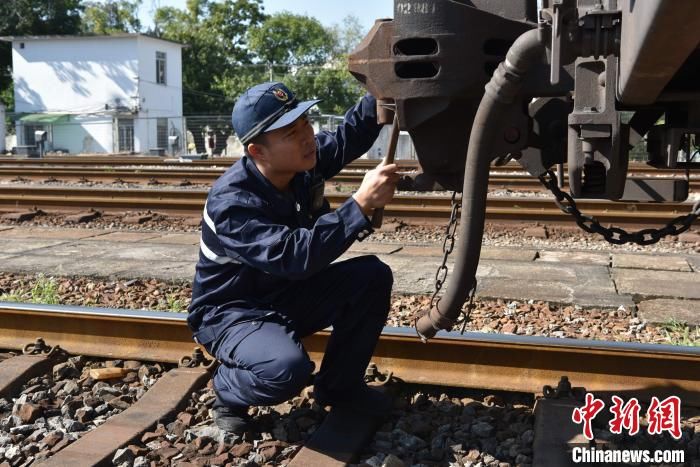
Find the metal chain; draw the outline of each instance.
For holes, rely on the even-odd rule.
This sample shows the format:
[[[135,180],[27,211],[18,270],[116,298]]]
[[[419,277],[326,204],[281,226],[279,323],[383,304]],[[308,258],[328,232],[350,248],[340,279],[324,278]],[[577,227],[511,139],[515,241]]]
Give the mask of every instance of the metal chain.
[[[466,309],[461,312],[463,318],[461,332],[462,336],[465,333],[466,326],[469,321],[471,313],[475,307],[474,300],[476,290],[477,286],[477,280],[475,276],[474,280],[473,285],[469,293],[469,297]]]
[[[449,221],[446,230],[446,235],[444,239],[442,248],[443,256],[442,263],[438,268],[435,275],[435,290],[431,298],[430,305],[431,308],[435,307],[439,301],[437,297],[445,282],[448,274],[448,268],[446,264],[449,256],[452,252],[454,247],[456,230],[458,223],[458,216],[460,205],[457,201],[457,191],[452,193],[451,204],[451,212]]]
[[[448,272],[447,261],[454,248],[459,217],[460,202],[457,201],[457,191],[452,193],[451,204],[451,214],[446,229],[446,234],[442,245],[443,258],[441,263],[436,272],[435,279],[435,290],[431,298],[430,305],[431,308],[436,307],[440,300],[438,296],[447,278]],[[475,308],[474,299],[477,283],[476,278],[470,290],[468,302],[466,309],[461,312],[463,319],[461,333],[464,334],[471,312]]]
[[[588,233],[595,233],[604,237],[609,243],[621,245],[628,243],[635,243],[641,245],[650,245],[669,235],[676,236],[688,230],[700,215],[700,200],[695,204],[689,214],[677,217],[669,222],[664,227],[657,229],[650,228],[632,232],[628,232],[618,227],[607,228],[601,225],[598,220],[580,212],[573,198],[567,193],[560,190],[557,184],[556,175],[549,169],[547,172],[539,177],[540,182],[554,194],[557,206],[565,213],[573,216],[578,226]]]

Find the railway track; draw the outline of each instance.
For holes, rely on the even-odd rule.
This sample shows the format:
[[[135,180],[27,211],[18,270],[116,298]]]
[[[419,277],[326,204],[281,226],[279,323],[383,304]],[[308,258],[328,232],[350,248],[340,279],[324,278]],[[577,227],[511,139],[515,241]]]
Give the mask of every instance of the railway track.
[[[624,394],[646,400],[652,395],[661,398],[672,395],[680,397],[685,406],[700,406],[700,349],[696,348],[472,333],[441,333],[426,345],[417,338],[413,329],[385,327],[373,359],[380,370],[389,372],[407,383],[539,394],[544,385],[555,385],[561,376],[567,376],[573,385],[582,386],[599,396],[606,394]],[[182,365],[165,373],[137,402],[55,454],[41,465],[93,465],[109,463],[116,451],[153,428],[158,421],[167,420],[188,401],[192,393],[205,385],[209,379],[211,368],[205,356],[193,352],[194,345],[183,314],[5,303],[0,303],[0,349],[22,350],[40,335],[48,346],[59,346],[64,351],[12,357],[0,362],[0,395],[5,398],[15,395],[24,382],[64,361],[71,355],[127,360],[135,359]],[[303,450],[296,456],[304,461],[317,460],[319,465],[332,465],[333,459],[324,456],[324,443],[321,434],[333,433],[333,424],[356,419],[350,414],[331,412],[315,437],[306,443],[316,451]],[[535,465],[551,465],[541,460],[562,453],[547,451],[537,463],[538,436],[554,436],[556,417],[549,411],[535,411]],[[305,339],[304,343],[313,361],[320,362],[330,333],[323,331]],[[351,425],[345,425],[340,444],[353,442]],[[297,465],[309,465],[297,459]]]
[[[227,168],[238,160],[238,158],[220,158],[200,160],[187,160],[174,158],[147,156],[71,156],[36,158],[21,158],[0,156],[0,167],[81,167],[85,168],[153,166],[158,167],[191,167],[199,169],[212,168],[222,170]],[[680,169],[658,170],[651,167],[644,163],[631,162],[627,172],[632,175],[644,175],[649,173],[681,176],[685,175],[685,171]],[[358,159],[345,167],[349,169],[365,170],[373,168],[378,164],[378,160]],[[502,166],[492,166],[492,173],[524,172],[522,168],[517,162],[511,162]],[[407,170],[420,168],[417,160],[398,160],[397,163],[402,169]]]
[[[207,169],[187,170],[168,168],[157,169],[149,168],[113,168],[99,169],[79,167],[68,168],[20,167],[10,167],[0,166],[0,180],[16,181],[53,182],[82,182],[152,184],[177,185],[182,186],[194,184],[210,185],[223,174],[224,169]],[[541,190],[542,186],[539,181],[526,174],[514,174],[512,175],[495,175],[489,183],[493,187],[533,190]],[[359,185],[363,180],[364,172],[356,170],[345,170],[329,180],[330,184]]]
[[[121,183],[180,186],[199,185],[209,186],[222,175],[225,169],[210,169],[204,168],[193,170],[184,170],[180,168],[163,168],[159,169],[151,168],[106,168],[100,169],[85,167],[16,167],[0,166],[0,180],[17,181],[28,181],[48,183],[55,182],[70,182],[114,184]],[[539,181],[526,173],[501,173],[495,170],[489,181],[490,189],[504,189],[530,191],[540,191],[544,189]],[[360,170],[343,170],[330,180],[329,184],[334,185],[338,184],[342,185],[359,186],[365,174]],[[700,190],[700,180],[690,179],[690,191]]]
[[[207,190],[135,189],[109,189],[15,186],[0,186],[0,209],[7,211],[18,211],[31,209],[54,210],[80,210],[93,209],[105,211],[152,210],[178,215],[197,216],[201,214],[207,194]],[[661,204],[596,201],[578,201],[579,209],[603,222],[640,225],[657,224],[689,213],[692,203]],[[492,197],[487,200],[487,220],[543,221],[552,222],[571,222],[570,217],[562,213],[550,198],[524,197]],[[386,215],[418,220],[434,219],[439,220],[447,219],[451,210],[449,196],[419,196],[397,195],[385,209]],[[331,193],[326,195],[333,208],[345,202],[349,194]]]

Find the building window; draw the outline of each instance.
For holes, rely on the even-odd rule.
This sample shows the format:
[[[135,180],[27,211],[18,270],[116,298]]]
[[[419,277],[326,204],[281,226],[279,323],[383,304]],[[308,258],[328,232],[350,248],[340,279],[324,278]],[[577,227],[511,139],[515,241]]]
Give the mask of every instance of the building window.
[[[156,130],[157,134],[157,148],[167,148],[168,124],[168,118],[157,118],[157,126]]]
[[[157,84],[161,84],[166,85],[166,53],[156,51],[156,80]]]
[[[134,152],[134,124],[133,119],[124,119],[120,118],[118,121],[118,152],[126,153],[130,153]]]

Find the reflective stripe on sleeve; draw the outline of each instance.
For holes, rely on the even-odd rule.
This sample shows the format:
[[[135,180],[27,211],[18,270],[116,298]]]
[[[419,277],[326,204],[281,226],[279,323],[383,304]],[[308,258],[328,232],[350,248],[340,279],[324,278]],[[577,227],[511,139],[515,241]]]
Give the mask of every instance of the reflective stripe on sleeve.
[[[200,238],[200,248],[204,256],[208,259],[219,264],[227,264],[231,263],[236,264],[241,264],[240,262],[232,258],[225,256],[220,256],[215,253],[209,248],[207,246],[202,238]]]

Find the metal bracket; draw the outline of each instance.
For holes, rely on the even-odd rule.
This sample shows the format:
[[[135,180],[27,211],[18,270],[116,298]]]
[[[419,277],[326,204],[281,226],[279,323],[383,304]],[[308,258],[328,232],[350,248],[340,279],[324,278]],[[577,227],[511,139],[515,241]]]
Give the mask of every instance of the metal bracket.
[[[587,390],[583,387],[572,387],[572,386],[567,376],[562,376],[556,388],[546,385],[543,388],[543,396],[547,399],[558,399],[569,398],[583,401]]]
[[[52,346],[47,345],[44,339],[40,337],[37,337],[35,342],[26,344],[23,348],[22,351],[24,355],[43,355],[47,357],[52,357],[58,355],[64,351],[57,345],[52,347]]]
[[[393,377],[393,372],[382,373],[378,368],[375,363],[370,363],[367,368],[365,374],[365,382],[372,383],[373,386],[384,386],[391,382]]]
[[[184,356],[179,360],[178,367],[183,368],[201,368],[210,369],[217,363],[215,359],[210,359],[206,353],[199,347],[195,347],[193,351],[191,356]]]

